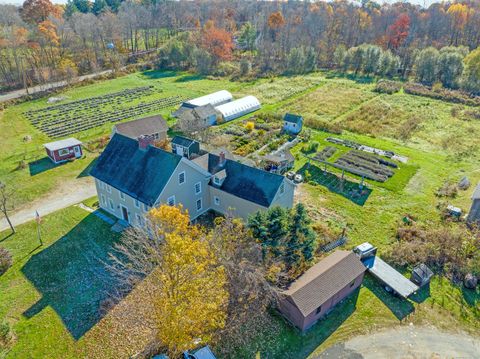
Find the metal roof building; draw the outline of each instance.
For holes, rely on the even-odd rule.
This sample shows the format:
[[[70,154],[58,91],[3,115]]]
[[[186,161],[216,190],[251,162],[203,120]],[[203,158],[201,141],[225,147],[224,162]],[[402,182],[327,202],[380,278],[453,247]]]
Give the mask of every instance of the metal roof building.
[[[260,103],[256,97],[252,96],[247,96],[242,98],[216,107],[216,110],[220,112],[224,120],[225,121],[229,121],[237,118],[260,109],[261,107]]]
[[[190,105],[192,107],[204,106],[210,104],[214,106],[223,105],[221,104],[227,103],[233,99],[232,94],[228,91],[222,90],[217,92],[216,92],[200,97],[190,100],[185,102],[186,105]]]

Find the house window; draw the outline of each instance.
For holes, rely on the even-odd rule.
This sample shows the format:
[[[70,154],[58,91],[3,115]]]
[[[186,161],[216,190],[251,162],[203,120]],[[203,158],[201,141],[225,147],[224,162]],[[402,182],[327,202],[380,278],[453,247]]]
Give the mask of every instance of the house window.
[[[106,188],[108,193],[111,193],[112,191],[112,189],[110,185],[106,184]]]
[[[143,208],[144,212],[148,212],[149,210],[148,206],[146,205],[148,204],[143,204]]]
[[[221,205],[220,204],[220,198],[216,196],[214,196],[214,204],[217,206]]]
[[[135,199],[134,202],[134,204],[136,208],[140,208],[140,203],[138,199]]]
[[[350,286],[350,288],[354,286],[355,282],[355,280],[351,282],[349,288]]]
[[[183,184],[185,181],[185,172],[181,172],[180,174],[179,172],[178,179],[179,184]]]
[[[138,225],[143,226],[143,219],[141,215],[137,213],[136,216],[136,221]]]
[[[196,201],[196,205],[197,211],[200,211],[202,208],[202,201],[203,200],[199,199]]]
[[[284,194],[285,190],[285,185],[283,182],[280,187],[280,193],[281,195]]]
[[[195,185],[195,194],[200,194],[201,192],[201,182],[197,182]]]
[[[125,194],[123,192],[119,191],[120,197],[124,202],[125,200]]]
[[[175,204],[175,196],[172,196],[167,199],[167,204],[170,206],[174,206]]]
[[[106,199],[104,195],[102,193],[101,198],[101,203],[104,205],[106,205]]]
[[[114,204],[112,200],[113,199],[109,199],[109,205],[111,210],[112,210],[116,209],[114,208]]]
[[[218,177],[214,177],[214,183],[218,185],[220,184],[220,179]]]
[[[321,312],[322,306],[319,306],[316,310],[316,314],[319,314]]]
[[[58,153],[60,156],[64,156],[69,154],[70,153],[69,149],[60,149],[59,151],[58,149]]]

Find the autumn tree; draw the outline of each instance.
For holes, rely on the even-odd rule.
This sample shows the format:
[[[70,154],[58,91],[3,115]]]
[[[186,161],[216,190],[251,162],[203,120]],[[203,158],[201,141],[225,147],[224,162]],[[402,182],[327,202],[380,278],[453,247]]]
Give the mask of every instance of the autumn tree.
[[[249,22],[248,22],[244,24],[240,30],[240,34],[238,40],[239,45],[245,50],[254,51],[256,48],[257,32],[254,26]]]
[[[37,24],[47,20],[50,15],[57,17],[61,16],[59,10],[50,0],[26,0],[23,4],[20,12],[23,20],[28,23],[33,23]]]
[[[202,32],[201,43],[201,47],[203,48],[211,55],[214,62],[231,60],[234,46],[232,36],[228,31],[216,27],[212,22],[207,23]]]
[[[470,53],[464,60],[465,64],[465,69],[463,74],[462,83],[462,88],[475,94],[480,94],[480,47]]]
[[[453,31],[451,31],[451,44],[457,45],[459,38],[465,27],[469,14],[469,10],[468,5],[457,2],[459,3],[454,3],[448,7],[447,13],[450,17],[452,22]]]
[[[276,11],[276,12],[271,13],[269,17],[268,16],[268,21],[267,23],[271,33],[272,39],[272,41],[276,41],[277,37],[277,32],[284,26],[286,22],[281,12],[280,11]]]
[[[394,50],[398,49],[402,45],[403,45],[405,41],[409,34],[410,26],[411,21],[409,15],[405,13],[400,14],[392,25],[388,27],[387,31],[387,35],[388,47]]]
[[[198,340],[204,343],[209,342],[215,333],[225,325],[228,296],[225,268],[220,264],[202,228],[191,224],[188,214],[179,207],[163,205],[150,211],[142,228],[130,228],[116,246],[117,253],[111,259],[113,263],[111,269],[122,282],[127,290],[142,281],[148,284],[150,300],[153,307],[152,315],[155,322],[157,337],[162,346],[168,347],[168,353],[175,357],[183,351],[198,345]]]
[[[4,183],[0,181],[0,212],[2,213],[14,234],[16,232],[15,228],[9,216],[10,212],[14,209],[14,203],[15,193],[14,189],[8,186]]]

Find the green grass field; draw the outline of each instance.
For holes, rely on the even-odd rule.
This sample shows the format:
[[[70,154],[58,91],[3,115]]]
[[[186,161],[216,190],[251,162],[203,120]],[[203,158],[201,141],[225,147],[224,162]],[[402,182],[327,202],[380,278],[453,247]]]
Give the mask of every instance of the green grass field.
[[[319,181],[318,185],[304,184],[299,187],[298,196],[311,212],[314,221],[324,223],[336,230],[346,227],[348,238],[347,249],[368,240],[378,247],[380,255],[387,252],[394,241],[396,226],[405,214],[415,215],[421,222],[434,226],[440,222],[439,200],[434,193],[447,180],[457,182],[466,175],[473,185],[480,181],[480,121],[456,119],[452,115],[452,104],[402,93],[387,95],[373,92],[374,85],[341,78],[329,77],[321,73],[311,75],[260,80],[246,83],[209,79],[187,74],[149,72],[134,74],[69,90],[62,94],[73,100],[115,92],[128,88],[153,85],[157,91],[149,99],[178,95],[193,97],[221,89],[230,90],[236,98],[250,93],[265,102],[262,111],[281,113],[289,111],[338,125],[345,129],[342,135],[333,135],[312,129],[311,141],[319,142],[319,150],[327,146],[338,147],[332,161],[349,150],[326,141],[327,136],[339,137],[386,150],[391,150],[409,158],[408,164],[402,164],[393,177],[383,183],[367,180],[366,184],[370,192],[365,202],[358,204]],[[77,335],[97,319],[94,309],[101,297],[86,298],[78,295],[78,287],[65,287],[64,278],[72,278],[82,285],[92,269],[100,270],[94,259],[105,255],[114,237],[106,225],[79,208],[70,208],[45,217],[45,246],[38,249],[34,223],[19,226],[17,234],[9,237],[7,232],[0,233],[0,246],[8,248],[14,254],[14,265],[0,280],[0,316],[13,325],[16,337],[8,357],[83,357],[90,346],[101,342],[95,334],[98,324],[82,335]],[[251,358],[260,352],[262,358],[307,358],[341,339],[404,323],[432,324],[448,330],[464,330],[474,333],[480,331],[480,293],[466,291],[444,279],[435,278],[432,283],[430,296],[421,303],[400,301],[390,296],[372,278],[367,278],[358,294],[341,305],[326,319],[302,336],[275,315],[262,325],[255,340],[234,350],[231,357]],[[19,206],[47,194],[59,185],[86,175],[98,152],[86,152],[85,158],[53,168],[44,159],[43,143],[51,140],[32,127],[22,115],[26,110],[47,107],[46,98],[12,106],[0,114],[0,181],[17,186]],[[110,134],[111,124],[74,135],[85,142]],[[449,201],[456,206],[468,211],[472,188]],[[296,157],[295,170],[306,165],[307,159],[300,154],[300,143],[292,151]],[[83,324],[72,322],[71,308],[87,316]],[[360,177],[346,173],[347,180],[354,186],[360,181]],[[17,170],[20,160],[39,163]],[[22,142],[25,135],[33,136],[31,143]],[[167,117],[172,109],[165,109],[159,112]],[[35,306],[45,295],[50,300]],[[84,202],[92,206],[97,200],[93,198]],[[331,170],[332,176],[341,174],[339,170]],[[219,342],[215,346],[220,349],[227,343]],[[37,276],[40,269],[46,278]],[[59,303],[72,303],[68,308]],[[227,123],[219,129],[229,128]]]

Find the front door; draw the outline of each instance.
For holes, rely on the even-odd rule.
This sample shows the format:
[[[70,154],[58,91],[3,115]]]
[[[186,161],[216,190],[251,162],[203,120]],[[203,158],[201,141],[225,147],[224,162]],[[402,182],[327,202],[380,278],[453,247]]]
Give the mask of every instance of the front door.
[[[122,215],[124,220],[128,223],[129,223],[128,210],[126,207],[122,206],[121,205],[122,211]]]
[[[81,154],[80,146],[75,146],[74,149],[75,157],[78,158],[82,155]]]

